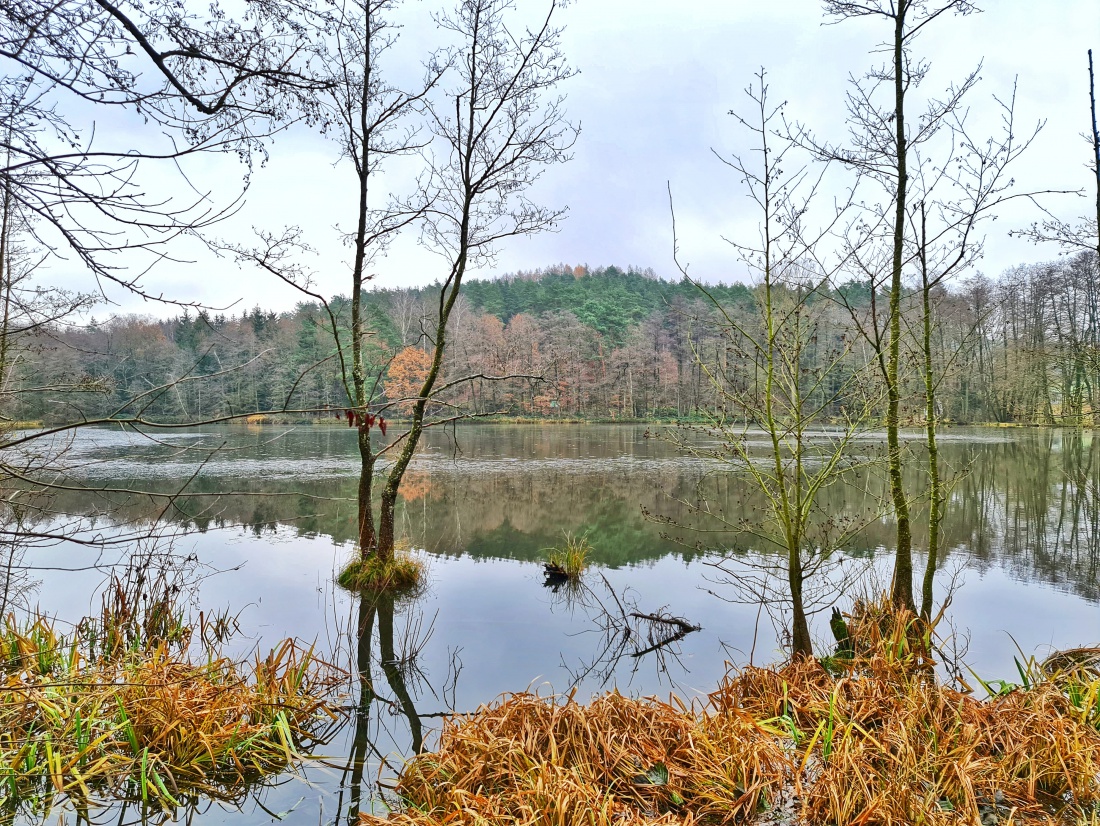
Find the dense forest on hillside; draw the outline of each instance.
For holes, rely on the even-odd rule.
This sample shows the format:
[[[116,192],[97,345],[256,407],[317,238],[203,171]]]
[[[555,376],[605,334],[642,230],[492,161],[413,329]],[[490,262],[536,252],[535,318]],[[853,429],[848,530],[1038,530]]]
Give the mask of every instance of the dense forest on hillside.
[[[444,371],[445,379],[484,376],[458,386],[444,398],[460,412],[534,417],[604,419],[691,418],[713,402],[707,365],[739,357],[724,345],[716,303],[744,320],[757,313],[758,295],[744,284],[706,286],[707,295],[688,280],[665,280],[649,270],[560,266],[467,283],[455,311]],[[339,360],[322,306],[301,302],[293,312],[275,313],[258,306],[239,315],[186,311],[170,320],[127,315],[82,326],[44,324],[7,342],[8,384],[32,389],[19,393],[7,415],[23,420],[54,420],[136,413],[163,420],[192,421],[264,411],[287,411],[305,420],[347,407]],[[1100,404],[1100,294],[1095,255],[1084,253],[1043,264],[1017,267],[994,279],[979,276],[936,290],[934,350],[943,376],[939,397],[943,416],[952,422],[1091,424],[1090,411]],[[438,301],[438,288],[369,291],[364,299],[374,408],[399,417],[427,366],[428,320]],[[822,358],[828,358],[828,340],[853,340],[856,319],[866,318],[873,298],[865,287],[849,283],[815,300],[828,302],[818,335]],[[915,383],[905,404],[909,422],[918,421],[923,400]],[[329,303],[342,326],[350,319],[349,301],[338,296]],[[871,357],[858,345],[845,356],[853,361]],[[915,358],[916,340],[906,336],[909,358]]]

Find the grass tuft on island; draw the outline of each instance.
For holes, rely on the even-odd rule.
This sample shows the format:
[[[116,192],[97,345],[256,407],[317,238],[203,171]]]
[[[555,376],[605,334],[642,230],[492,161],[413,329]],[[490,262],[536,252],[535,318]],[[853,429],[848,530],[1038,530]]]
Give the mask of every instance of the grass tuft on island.
[[[818,660],[800,659],[775,668],[750,667],[731,672],[705,701],[689,705],[679,700],[631,699],[612,691],[583,706],[573,698],[517,694],[446,721],[436,751],[415,756],[404,768],[396,787],[403,808],[386,818],[361,814],[363,826],[423,826],[447,822],[533,824],[622,824],[801,823],[947,824],[1100,823],[1100,651],[1082,648],[1071,658],[1021,666],[1021,684],[996,683],[996,692],[982,701],[937,679],[925,632],[917,620],[878,609],[855,612],[850,622],[852,655],[830,660],[828,670]]]
[[[547,561],[544,565],[546,576],[572,580],[576,580],[580,578],[587,566],[587,560],[593,549],[586,534],[578,536],[566,532],[564,544],[560,547],[546,549]]]
[[[354,558],[337,574],[336,581],[339,586],[353,592],[384,592],[403,594],[416,591],[423,587],[426,577],[426,566],[422,560],[399,551],[392,559],[384,560],[376,555]]]

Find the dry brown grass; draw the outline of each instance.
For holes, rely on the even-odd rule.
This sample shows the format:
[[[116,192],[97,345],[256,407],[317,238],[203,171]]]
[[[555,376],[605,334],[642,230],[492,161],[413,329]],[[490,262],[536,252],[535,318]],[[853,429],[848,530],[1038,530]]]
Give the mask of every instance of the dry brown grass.
[[[362,823],[419,826],[448,823],[537,824],[691,824],[750,822],[785,796],[793,797],[801,822],[809,824],[925,824],[1026,823],[1096,823],[1100,818],[1100,680],[1094,672],[1047,666],[1047,677],[982,701],[936,680],[924,626],[911,617],[896,615],[875,606],[863,606],[850,625],[857,647],[853,658],[831,674],[815,660],[798,660],[777,668],[750,668],[730,673],[704,704],[690,709],[677,701],[633,700],[611,692],[586,705],[521,693],[445,723],[436,752],[415,757],[405,768],[396,789],[406,807],[386,819],[363,814]]]
[[[775,669],[749,669],[727,679],[711,699],[717,708],[741,708],[759,716],[784,721],[798,743],[798,768],[789,779],[800,789],[803,816],[808,823],[944,824],[971,823],[996,804],[1003,816],[1053,822],[1073,821],[1100,801],[1100,735],[1057,684],[1047,682],[983,701],[949,688],[921,673],[902,679],[896,669],[875,672],[874,663],[833,678],[811,660]]]
[[[264,658],[240,662],[205,651],[193,659],[187,655],[187,640],[146,639],[97,657],[86,639],[59,634],[51,622],[41,617],[23,626],[8,616],[0,634],[0,807],[8,811],[22,810],[40,815],[66,797],[81,809],[123,798],[168,811],[201,797],[231,802],[244,798],[251,784],[286,769],[317,743],[326,739],[338,720],[331,689],[336,674],[309,651],[288,640]]]
[[[734,713],[701,720],[686,708],[649,699],[636,701],[611,692],[584,706],[570,698],[562,702],[529,694],[515,695],[444,724],[438,752],[413,758],[404,771],[397,791],[411,806],[388,820],[363,815],[364,823],[419,824],[453,822],[528,824],[605,824],[694,823],[701,818],[726,820],[756,811],[760,801],[783,782],[783,747],[745,715]]]

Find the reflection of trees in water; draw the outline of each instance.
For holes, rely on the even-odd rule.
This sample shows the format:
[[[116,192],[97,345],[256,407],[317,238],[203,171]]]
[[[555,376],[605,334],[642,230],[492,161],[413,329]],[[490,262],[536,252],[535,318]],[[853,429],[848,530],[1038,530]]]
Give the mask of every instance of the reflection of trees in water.
[[[696,521],[688,506],[702,494],[729,516],[761,505],[737,480],[719,475],[702,480],[702,466],[661,454],[630,428],[608,429],[609,444],[592,445],[581,431],[495,428],[487,437],[479,428],[460,435],[461,451],[454,462],[450,451],[420,459],[410,479],[409,498],[397,514],[409,544],[440,554],[527,560],[541,560],[544,548],[559,543],[563,530],[587,533],[595,549],[593,563],[614,566],[656,559],[671,553],[693,554],[696,537],[684,536],[684,546],[661,539],[661,527],[643,519],[642,508],[684,524]],[[976,567],[1003,566],[1019,579],[1042,581],[1071,589],[1089,599],[1100,599],[1097,571],[1100,554],[1100,445],[1088,432],[1021,430],[1010,431],[1001,442],[990,439],[997,431],[986,431],[967,442],[968,434],[948,430],[941,449],[950,488],[942,535],[946,552]],[[194,531],[242,524],[258,534],[286,525],[303,535],[328,535],[339,543],[355,540],[354,477],[197,479],[165,517]],[[882,478],[870,475],[826,489],[819,498],[823,515],[874,511],[885,489]],[[888,514],[874,521],[846,551],[858,555],[893,547],[894,529]],[[86,514],[114,509],[118,496],[88,493],[58,496],[57,509]],[[112,516],[137,524],[160,513],[164,502],[138,497],[122,501]],[[926,483],[921,449],[915,446],[905,467],[907,489],[922,490]],[[914,514],[914,548],[927,544],[925,519]],[[221,495],[229,484],[242,493]],[[302,456],[303,468],[313,459]]]
[[[1080,431],[1031,430],[1014,432],[1008,441],[990,444],[954,445],[955,468],[966,466],[970,472],[960,476],[951,491],[945,522],[945,544],[951,554],[961,555],[967,564],[982,570],[1000,566],[1018,580],[1042,582],[1069,590],[1089,600],[1100,600],[1100,585],[1097,581],[1100,550],[1100,443]]]
[[[1100,599],[1100,462],[1100,442],[1086,431],[1057,431],[1038,433],[1039,444],[1049,448],[1035,450],[1021,462],[1006,462],[1001,470],[1006,478],[1006,495],[1006,516],[1001,555],[1015,575],[1025,580],[1038,580],[1065,587],[1088,599]]]
[[[4,524],[7,528],[0,537],[0,618],[6,617],[10,610],[15,609],[24,610],[29,608],[31,595],[39,583],[33,578],[26,558],[30,543],[24,537],[26,530],[22,522],[21,515],[17,512]]]
[[[395,778],[400,770],[400,756],[395,763],[394,755],[413,755],[423,750],[423,718],[443,716],[439,710],[425,714],[416,707],[426,692],[453,712],[454,690],[460,666],[457,656],[452,656],[446,678],[439,693],[432,687],[417,661],[432,633],[432,623],[425,627],[423,609],[415,599],[395,599],[393,594],[363,594],[359,599],[354,626],[350,629],[354,646],[354,675],[359,697],[354,710],[354,728],[348,760],[344,766],[337,805],[349,825],[357,823],[359,813],[381,797],[382,789],[378,782],[384,777]],[[406,620],[402,628],[395,624],[400,616]],[[384,680],[385,686],[379,685],[378,676]],[[347,793],[347,809],[343,804]]]

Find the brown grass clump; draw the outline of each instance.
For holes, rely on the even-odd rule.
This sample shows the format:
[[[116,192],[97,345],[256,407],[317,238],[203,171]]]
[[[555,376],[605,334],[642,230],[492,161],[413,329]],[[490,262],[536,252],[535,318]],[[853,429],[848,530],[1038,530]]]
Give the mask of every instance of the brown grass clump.
[[[804,764],[810,767],[803,800],[805,817],[812,822],[937,823],[971,823],[991,809],[1054,817],[1071,802],[1089,807],[1098,800],[1100,765],[1100,736],[1071,716],[1064,696],[1054,686],[1040,686],[983,702],[930,681],[914,680],[903,685],[866,674],[836,678],[827,700],[806,708]]]
[[[1100,653],[1088,648],[1030,669],[1023,684],[981,701],[936,679],[928,629],[914,618],[876,608],[852,619],[853,656],[825,667],[813,659],[796,660],[778,668],[750,668],[730,673],[703,706],[688,708],[678,701],[632,700],[611,692],[586,705],[520,693],[445,724],[436,753],[418,755],[406,766],[396,788],[406,808],[385,819],[362,814],[362,824],[416,826],[445,823],[570,824],[688,824],[750,822],[784,800],[805,824],[881,824],[1100,823]]]
[[[523,824],[687,824],[717,818],[722,821],[750,816],[781,782],[784,759],[781,747],[744,715],[734,714],[703,721],[683,707],[650,699],[634,700],[612,692],[584,706],[569,698],[562,703],[530,694],[518,694],[445,724],[437,753],[414,757],[403,773],[397,790],[409,807],[387,820],[368,815],[361,816],[364,824],[418,824],[464,822]]]
[[[61,799],[70,798],[80,809],[124,799],[169,811],[200,796],[230,802],[244,798],[250,784],[282,771],[328,736],[338,717],[331,698],[334,674],[309,651],[288,640],[266,657],[243,663],[218,655],[207,647],[193,660],[187,653],[189,633],[170,641],[160,638],[133,639],[129,645],[105,646],[107,638],[120,643],[124,636],[81,633],[62,635],[49,620],[39,616],[22,625],[9,615],[0,629],[0,803],[7,811],[46,812]]]
[[[945,685],[935,677],[929,629],[913,616],[862,603],[848,625],[855,648],[850,660],[831,660],[832,674],[814,660],[796,661],[775,669],[751,668],[728,676],[709,700],[716,709],[740,709],[788,734],[799,753],[799,771],[789,780],[800,792],[803,817],[807,823],[952,824],[983,822],[1077,822],[1100,810],[1100,675],[1080,665],[1089,658],[1078,651],[1073,671],[1050,659],[1042,676],[983,701]],[[1044,671],[1035,667],[1033,679]]]

